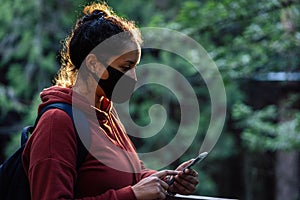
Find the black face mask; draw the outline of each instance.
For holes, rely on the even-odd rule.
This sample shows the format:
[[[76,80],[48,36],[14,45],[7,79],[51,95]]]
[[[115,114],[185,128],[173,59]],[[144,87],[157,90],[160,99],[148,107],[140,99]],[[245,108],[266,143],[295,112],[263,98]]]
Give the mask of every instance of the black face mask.
[[[118,70],[110,66],[109,66],[105,69],[107,69],[109,76],[107,79],[99,79],[99,77],[93,73],[92,74],[96,81],[98,81],[98,85],[103,89],[107,98],[116,103],[122,103],[130,99],[131,96],[135,87],[136,81],[136,80],[132,78]]]

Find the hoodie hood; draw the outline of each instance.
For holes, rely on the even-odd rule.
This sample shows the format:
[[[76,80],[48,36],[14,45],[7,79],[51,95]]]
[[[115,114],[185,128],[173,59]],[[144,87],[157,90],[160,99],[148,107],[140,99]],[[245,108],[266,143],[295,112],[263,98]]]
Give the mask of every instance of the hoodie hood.
[[[39,107],[39,111],[49,104],[60,102],[69,104],[74,105],[87,114],[94,114],[94,108],[91,107],[91,105],[85,97],[75,92],[70,88],[68,88],[57,86],[53,86],[43,90],[40,94],[40,97],[42,102]],[[104,97],[103,96],[100,100],[100,110],[106,113],[110,112],[112,108],[112,102],[108,99]]]
[[[39,107],[39,110],[48,105],[56,102],[60,102],[65,103],[72,104],[72,89],[68,88],[65,88],[57,86],[52,86],[52,87],[44,89],[40,94],[40,99],[41,97],[42,102]]]

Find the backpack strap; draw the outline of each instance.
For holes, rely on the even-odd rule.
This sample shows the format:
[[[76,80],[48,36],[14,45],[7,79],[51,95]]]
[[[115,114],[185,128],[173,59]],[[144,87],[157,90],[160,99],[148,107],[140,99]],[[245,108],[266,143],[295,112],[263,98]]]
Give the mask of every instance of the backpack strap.
[[[89,124],[86,117],[84,113],[78,109],[74,108],[72,108],[72,105],[66,103],[58,102],[57,103],[53,103],[46,106],[40,111],[36,119],[34,126],[29,126],[24,128],[22,132],[21,141],[21,143],[26,143],[26,142],[28,138],[28,133],[32,133],[38,122],[40,118],[47,110],[52,109],[58,109],[62,110],[68,114],[71,119],[72,119],[75,132],[76,132],[77,148],[78,155],[77,156],[76,167],[77,171],[85,159],[88,152],[87,148],[84,145],[78,133],[84,133],[84,142],[89,145],[90,133]],[[74,121],[73,112],[73,111],[76,112],[76,121],[78,120],[81,122],[79,127],[75,127]]]

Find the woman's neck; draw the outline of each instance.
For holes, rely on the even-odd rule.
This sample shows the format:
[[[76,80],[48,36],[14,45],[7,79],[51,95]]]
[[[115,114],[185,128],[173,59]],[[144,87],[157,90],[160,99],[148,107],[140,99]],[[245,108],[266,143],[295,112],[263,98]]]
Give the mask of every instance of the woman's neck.
[[[84,80],[78,76],[78,77],[73,88],[74,91],[83,96],[87,99],[90,104],[98,108],[100,107],[100,101],[102,96],[105,96],[105,94],[100,86],[98,86],[98,85],[94,79],[89,76],[88,76],[86,80]]]

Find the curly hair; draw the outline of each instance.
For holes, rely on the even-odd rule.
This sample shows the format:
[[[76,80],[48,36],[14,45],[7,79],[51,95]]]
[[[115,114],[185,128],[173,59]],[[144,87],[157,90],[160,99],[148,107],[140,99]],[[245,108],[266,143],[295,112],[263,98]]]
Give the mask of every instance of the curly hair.
[[[129,32],[131,40],[139,44],[143,43],[142,42],[141,35],[133,21],[129,21],[116,15],[110,7],[106,3],[100,2],[102,3],[93,3],[84,7],[83,12],[83,16],[77,20],[74,28],[69,36],[64,40],[62,48],[60,52],[61,66],[55,77],[53,81],[54,85],[56,85],[70,88],[74,86],[79,69],[86,56],[99,44],[105,40],[119,33],[124,32]],[[134,33],[130,32],[134,31]]]

